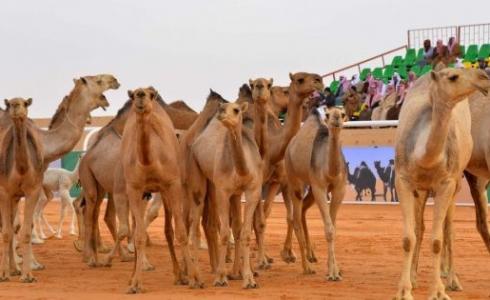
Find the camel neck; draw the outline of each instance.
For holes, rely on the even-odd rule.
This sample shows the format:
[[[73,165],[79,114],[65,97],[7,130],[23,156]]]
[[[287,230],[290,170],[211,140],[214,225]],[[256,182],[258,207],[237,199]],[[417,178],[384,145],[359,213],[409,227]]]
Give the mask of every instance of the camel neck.
[[[257,143],[261,157],[264,158],[268,155],[268,130],[267,126],[268,124],[267,108],[265,104],[260,103],[257,101],[255,101],[256,105],[255,106],[255,114],[254,127],[255,139]]]
[[[329,177],[333,177],[337,176],[340,172],[342,163],[341,158],[342,157],[340,140],[339,136],[340,134],[341,128],[331,128],[330,126],[329,130],[330,134],[327,147],[328,175]]]
[[[447,101],[439,101],[439,99],[447,99],[446,97],[442,97],[437,91],[431,91],[432,112],[432,116],[430,124],[430,130],[425,147],[425,150],[422,155],[418,160],[419,165],[425,168],[430,167],[439,161],[445,150],[447,137],[450,129],[450,121],[453,108]]]
[[[14,127],[14,147],[15,163],[16,169],[19,174],[25,174],[29,167],[28,161],[27,138],[27,132],[25,119],[20,119],[16,118],[13,119]]]
[[[296,134],[300,129],[302,114],[301,107],[302,103],[302,99],[297,94],[293,87],[290,87],[288,110],[287,117],[283,129],[277,139],[271,142],[280,146],[274,147],[274,151],[271,150],[270,156],[271,158],[270,160],[271,164],[275,164],[284,158],[285,151],[290,141]]]
[[[139,162],[144,165],[150,165],[150,125],[148,124],[150,120],[149,114],[136,114],[136,147],[137,157]]]
[[[85,125],[88,116],[91,110],[88,99],[91,96],[77,86],[69,95],[70,98],[75,98],[69,101],[70,104],[66,109],[63,121],[57,126],[47,131],[41,131],[44,148],[44,161],[48,163],[61,157],[70,151],[76,145],[83,133],[83,129]]]
[[[246,161],[244,151],[242,136],[242,130],[241,125],[232,129],[228,128],[228,134],[230,139],[232,154],[232,158],[237,172],[239,176],[244,176],[249,174],[249,170]]]

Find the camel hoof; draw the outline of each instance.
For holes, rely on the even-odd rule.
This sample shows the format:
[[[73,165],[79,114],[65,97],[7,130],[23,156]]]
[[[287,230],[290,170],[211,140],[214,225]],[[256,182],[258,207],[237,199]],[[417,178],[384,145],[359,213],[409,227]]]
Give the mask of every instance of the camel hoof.
[[[38,245],[43,244],[46,242],[42,239],[38,238],[33,238],[32,240],[31,238],[31,243],[35,245]]]
[[[62,239],[62,235],[60,234],[56,234],[53,236],[57,239]]]
[[[106,254],[110,252],[111,252],[112,249],[111,248],[104,245],[100,245],[98,248],[98,253]]]
[[[181,276],[181,277],[175,280],[174,285],[180,285],[182,286],[189,285],[189,282],[185,277]]]
[[[127,246],[128,251],[131,253],[135,253],[135,247],[133,243],[129,243]]]
[[[267,270],[271,268],[271,264],[266,259],[264,260],[260,262],[259,261],[258,268],[262,270]]]
[[[106,260],[106,261],[102,263],[102,267],[108,268],[112,267],[112,261],[110,260]]]
[[[289,264],[290,263],[295,263],[296,261],[296,257],[293,252],[292,249],[283,249],[281,252],[281,257],[283,261]]]
[[[10,276],[17,276],[21,275],[21,271],[19,270],[15,270],[10,272]]]
[[[192,289],[203,289],[204,287],[204,283],[198,280],[194,280],[189,283],[189,288]]]
[[[456,275],[452,276],[449,276],[448,282],[446,284],[446,290],[453,291],[462,291],[463,289]]]
[[[402,290],[398,292],[397,296],[393,297],[392,300],[412,300],[414,299],[412,295],[410,290],[402,289]]]
[[[250,278],[244,282],[243,287],[245,289],[254,289],[259,288],[258,284],[252,279],[254,278]]]
[[[72,230],[68,233],[72,236],[77,236],[77,232],[74,230]]]
[[[6,282],[10,281],[10,278],[6,276],[1,276],[0,278],[0,282]]]
[[[342,279],[343,278],[339,275],[327,275],[327,281],[341,281]]]
[[[274,259],[266,255],[266,259],[269,264],[272,264],[274,261]]]
[[[152,265],[148,263],[149,264],[145,264],[143,268],[143,271],[147,272],[152,271],[156,270],[154,269],[156,268]]]
[[[214,280],[213,285],[216,287],[227,287],[228,285],[228,283],[227,276],[223,275],[218,278]]]
[[[90,268],[96,268],[101,266],[101,264],[96,261],[95,260],[93,257],[92,260],[91,258],[87,264]]]
[[[317,273],[312,269],[309,267],[308,267],[304,269],[303,274],[306,275],[312,275]]]
[[[43,264],[37,263],[31,266],[32,270],[38,271],[40,270],[44,270],[45,268],[45,266]]]
[[[311,253],[309,253],[311,254],[307,256],[307,260],[311,263],[317,263],[318,261],[318,260],[313,252]]]
[[[233,263],[233,261],[231,257],[226,257],[225,260],[226,263]]]
[[[82,252],[84,246],[83,241],[78,240],[74,240],[76,241],[73,241],[73,244],[75,248],[78,252]]]
[[[130,287],[127,292],[127,294],[138,294],[143,293],[145,292],[143,288],[141,287]]]
[[[37,281],[36,278],[29,274],[30,275],[25,275],[20,278],[20,282],[25,283],[32,283]]]

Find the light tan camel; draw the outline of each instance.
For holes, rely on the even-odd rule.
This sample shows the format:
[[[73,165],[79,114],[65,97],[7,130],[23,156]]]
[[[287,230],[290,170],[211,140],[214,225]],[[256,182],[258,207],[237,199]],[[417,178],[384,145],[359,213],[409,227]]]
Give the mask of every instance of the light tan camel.
[[[188,112],[193,113],[197,115],[197,112],[195,111],[190,107],[182,100],[176,100],[178,101],[174,101],[168,104],[168,106],[178,109],[183,110]]]
[[[43,146],[35,126],[27,117],[28,111],[27,107],[31,105],[33,99],[14,98],[10,100],[5,99],[7,111],[0,120],[0,142],[1,146],[0,157],[0,213],[2,217],[3,250],[0,274],[0,281],[9,280],[9,275],[19,275],[14,259],[13,239],[14,231],[13,225],[20,198],[25,195],[24,219],[20,234],[23,256],[21,282],[30,283],[35,281],[31,268],[32,253],[31,236],[31,229],[33,218],[33,213],[42,185],[44,163],[43,162]]]
[[[487,186],[490,181],[490,137],[488,134],[489,122],[488,113],[490,113],[490,96],[485,96],[480,93],[475,93],[470,96],[470,108],[472,124],[471,129],[471,133],[474,145],[471,157],[467,167],[465,173],[475,205],[477,228],[485,244],[488,251],[490,252],[490,237],[487,218],[488,210]]]
[[[214,286],[226,286],[228,282],[225,260],[230,233],[230,208],[231,210],[233,231],[235,236],[236,249],[235,260],[242,260],[238,265],[236,262],[231,277],[240,277],[240,271],[236,266],[241,265],[241,276],[243,276],[243,288],[257,288],[251,269],[249,252],[251,228],[255,209],[260,199],[263,171],[263,165],[258,148],[253,138],[253,133],[246,127],[242,126],[243,114],[248,108],[248,103],[231,103],[221,105],[218,113],[195,141],[192,147],[192,153],[193,167],[187,171],[195,174],[189,184],[189,194],[194,196],[193,200],[197,203],[205,202],[206,190],[206,179],[214,184],[215,203],[209,204],[216,212],[219,217],[220,235],[219,254],[217,272],[217,276],[214,282]],[[243,192],[246,199],[243,226],[242,223],[240,199]]]
[[[287,112],[289,100],[289,87],[272,86],[271,93],[271,98],[269,104],[273,112],[275,117],[278,117],[280,113],[284,113]]]
[[[335,240],[335,225],[338,209],[344,197],[347,178],[344,158],[341,151],[340,133],[345,116],[343,109],[331,108],[327,114],[328,118],[326,126],[317,111],[313,109],[311,114],[288,146],[285,158],[289,196],[293,203],[294,228],[300,247],[304,274],[314,274],[306,255],[305,228],[301,225],[307,222],[302,218],[303,210],[303,196],[305,186],[310,186],[313,197],[320,210],[324,226],[325,236],[328,243],[328,267],[327,280],[337,281],[342,279],[340,271],[336,261],[334,248]],[[330,205],[328,201],[328,194],[330,194]]]
[[[411,291],[416,279],[417,265],[423,232],[423,208],[429,191],[435,193],[432,235],[433,271],[433,281],[430,293],[430,299],[450,299],[441,280],[441,254],[444,240],[446,241],[449,260],[449,270],[447,284],[448,289],[457,290],[461,289],[458,279],[454,270],[452,247],[453,238],[452,231],[452,221],[454,209],[454,196],[459,188],[461,176],[470,158],[473,145],[471,137],[471,117],[467,97],[476,90],[487,93],[490,83],[485,73],[477,70],[451,69],[444,69],[421,78],[407,94],[407,100],[400,113],[400,122],[397,132],[395,146],[396,157],[395,166],[397,174],[395,185],[399,195],[404,223],[403,245],[404,255],[403,269],[398,291],[394,299],[413,299]],[[446,219],[446,229],[442,228]]]
[[[135,239],[136,257],[135,266],[130,283],[129,293],[137,293],[142,292],[142,276],[143,258],[145,254],[146,238],[144,217],[146,202],[142,200],[144,192],[160,192],[170,199],[171,210],[175,223],[176,237],[183,254],[187,269],[190,286],[194,288],[202,287],[196,264],[189,248],[187,235],[182,213],[182,203],[185,193],[182,182],[181,166],[178,165],[182,160],[179,151],[179,144],[171,121],[161,104],[157,100],[157,92],[154,88],[150,87],[127,92],[132,100],[132,107],[122,136],[121,153],[121,163],[124,176],[130,209],[135,219]],[[176,274],[184,284],[183,274]]]

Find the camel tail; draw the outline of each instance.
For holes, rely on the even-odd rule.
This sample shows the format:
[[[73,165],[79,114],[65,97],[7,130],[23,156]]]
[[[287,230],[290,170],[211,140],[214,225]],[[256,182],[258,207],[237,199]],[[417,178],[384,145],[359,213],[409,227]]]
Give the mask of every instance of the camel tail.
[[[489,253],[490,253],[490,234],[488,226],[487,216],[488,212],[488,202],[486,194],[480,195],[477,185],[477,177],[466,171],[464,173],[469,185],[473,200],[475,205],[476,223],[477,230],[478,230]]]

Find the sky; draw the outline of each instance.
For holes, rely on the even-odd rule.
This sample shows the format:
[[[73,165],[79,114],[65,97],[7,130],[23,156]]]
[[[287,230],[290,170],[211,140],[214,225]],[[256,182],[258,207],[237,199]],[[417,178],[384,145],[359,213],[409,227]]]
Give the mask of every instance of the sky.
[[[464,7],[474,9],[464,11],[456,7],[462,2],[437,0],[429,1],[358,0],[342,1],[241,0],[176,1],[124,0],[42,1],[2,0],[0,10],[0,98],[33,97],[33,104],[28,115],[32,117],[51,117],[61,100],[73,87],[73,78],[101,73],[110,73],[116,76],[122,85],[119,90],[105,93],[111,105],[106,112],[99,109],[93,115],[113,115],[127,99],[127,90],[153,85],[167,102],[182,99],[195,109],[200,111],[211,87],[229,100],[236,99],[239,86],[256,77],[273,78],[276,85],[289,85],[288,72],[306,71],[322,74],[377,54],[406,44],[407,29],[462,24],[489,23],[489,0],[464,1]]]

